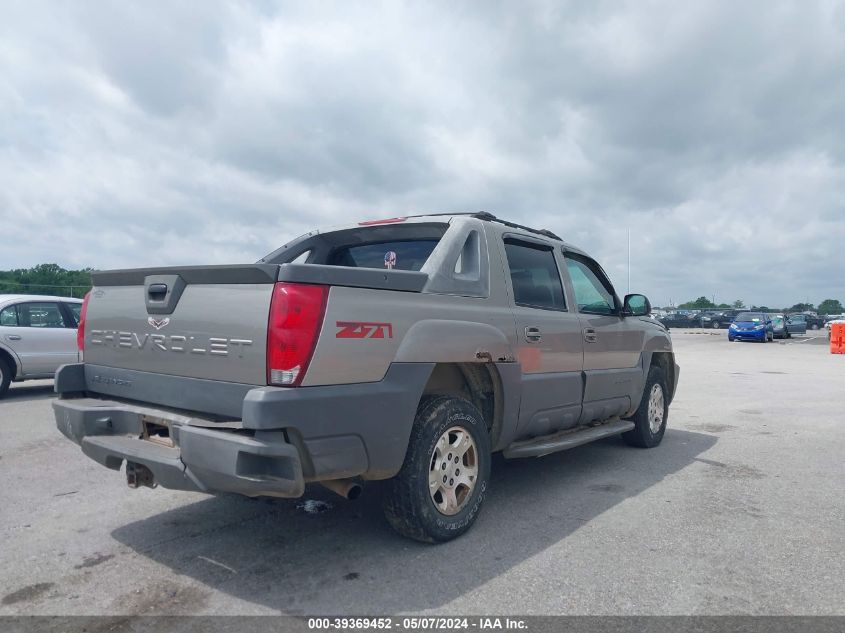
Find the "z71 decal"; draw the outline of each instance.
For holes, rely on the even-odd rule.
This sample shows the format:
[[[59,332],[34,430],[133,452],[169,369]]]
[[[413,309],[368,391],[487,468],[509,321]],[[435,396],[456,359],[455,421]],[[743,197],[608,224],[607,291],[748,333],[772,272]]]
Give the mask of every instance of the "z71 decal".
[[[345,322],[337,321],[336,325],[339,329],[335,338],[349,338],[353,339],[374,338],[393,338],[392,323],[362,322]]]

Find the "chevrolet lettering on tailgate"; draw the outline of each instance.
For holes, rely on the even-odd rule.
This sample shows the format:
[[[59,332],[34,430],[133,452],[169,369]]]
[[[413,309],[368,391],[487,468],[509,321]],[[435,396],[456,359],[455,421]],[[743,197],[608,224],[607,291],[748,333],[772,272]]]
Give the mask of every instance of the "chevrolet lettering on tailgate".
[[[107,330],[92,330],[89,341],[93,345],[99,345],[142,350],[146,348],[168,352],[204,354],[219,356],[227,356],[231,352],[240,356],[242,347],[253,345],[253,341],[248,339],[231,339],[220,337],[200,337],[180,335],[169,335]]]

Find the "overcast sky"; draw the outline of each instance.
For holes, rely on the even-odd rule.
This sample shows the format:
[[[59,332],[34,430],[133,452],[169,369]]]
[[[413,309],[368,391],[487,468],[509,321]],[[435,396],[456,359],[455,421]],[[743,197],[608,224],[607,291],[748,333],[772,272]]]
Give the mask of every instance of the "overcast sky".
[[[631,230],[631,286],[659,305],[698,297],[779,306],[845,295],[845,2],[676,2],[344,2],[6,2],[0,8],[0,270],[54,261],[65,267],[101,268],[253,261],[311,227],[430,211],[484,211],[554,231],[599,258],[623,294],[627,285],[626,230]]]

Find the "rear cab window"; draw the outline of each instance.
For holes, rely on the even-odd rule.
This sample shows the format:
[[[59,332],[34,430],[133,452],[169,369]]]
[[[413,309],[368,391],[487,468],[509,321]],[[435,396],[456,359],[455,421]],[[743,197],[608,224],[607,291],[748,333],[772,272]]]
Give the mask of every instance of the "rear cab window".
[[[419,271],[428,259],[439,240],[410,240],[408,241],[380,242],[358,246],[343,247],[334,251],[327,264],[334,266],[368,268],[380,268],[413,271]]]
[[[259,263],[283,264],[288,263],[302,263],[354,268],[388,269],[408,271],[420,271],[447,230],[448,223],[415,223],[393,224],[378,226],[363,226],[302,237],[286,245],[262,259]]]

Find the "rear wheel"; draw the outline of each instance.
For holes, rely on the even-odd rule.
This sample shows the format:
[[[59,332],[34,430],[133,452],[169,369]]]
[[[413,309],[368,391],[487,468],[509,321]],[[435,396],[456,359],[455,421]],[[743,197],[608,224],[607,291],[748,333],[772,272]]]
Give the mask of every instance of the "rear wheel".
[[[623,439],[630,445],[643,448],[649,448],[657,446],[661,442],[665,432],[668,415],[668,393],[666,377],[663,369],[655,365],[650,368],[640,405],[631,420],[635,423],[635,428],[623,434]]]
[[[477,518],[488,487],[491,458],[490,441],[484,419],[474,405],[464,399],[448,396],[437,396],[423,401],[417,412],[404,464],[398,475],[390,481],[384,499],[385,516],[393,528],[402,535],[420,541],[432,543],[448,541],[466,532]]]
[[[8,390],[12,377],[12,370],[4,359],[0,357],[0,399],[4,396]]]
[[[721,325],[719,322],[715,321],[714,321],[711,326],[713,329],[717,329],[721,327]]]

